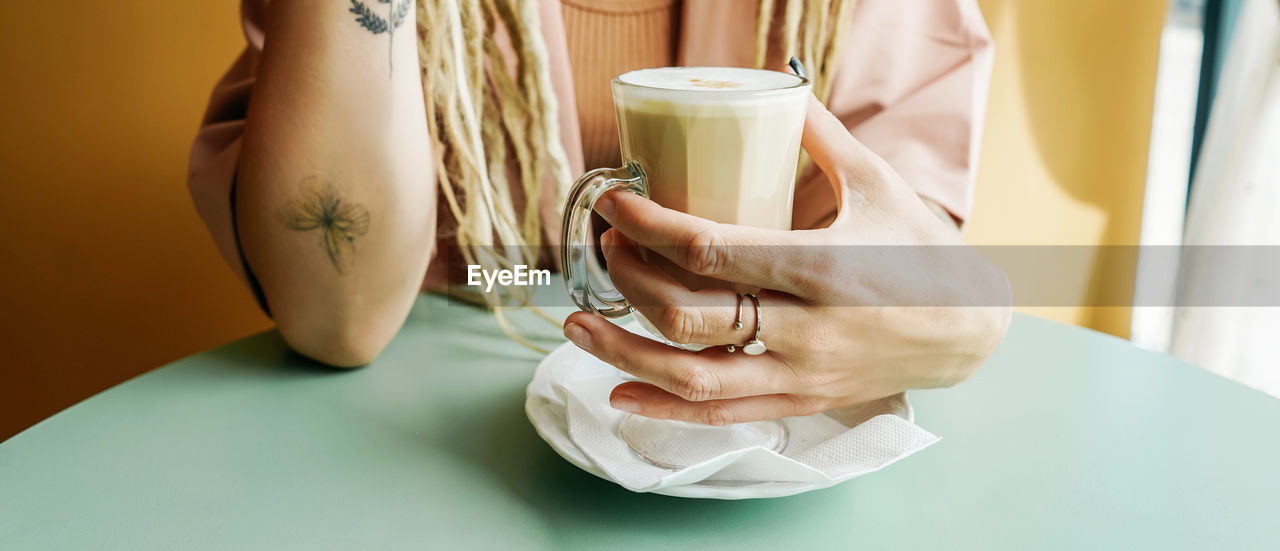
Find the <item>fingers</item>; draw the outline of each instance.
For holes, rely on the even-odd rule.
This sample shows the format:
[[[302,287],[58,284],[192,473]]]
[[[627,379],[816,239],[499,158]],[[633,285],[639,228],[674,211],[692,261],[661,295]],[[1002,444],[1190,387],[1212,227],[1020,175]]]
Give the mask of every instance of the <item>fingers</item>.
[[[630,303],[668,339],[676,343],[725,344],[741,344],[755,336],[756,312],[751,300],[744,298],[739,311],[737,293],[729,289],[717,288],[692,291],[653,264],[641,257],[640,248],[631,240],[613,229],[601,236],[613,283]],[[799,317],[803,312],[793,298],[781,294],[762,291],[756,293],[762,308],[769,311],[769,323],[761,333],[761,340],[776,338],[778,342],[792,342],[786,328],[803,323]],[[741,328],[735,328],[734,321],[741,321]]]
[[[610,396],[610,403],[616,409],[654,418],[678,420],[720,426],[737,423],[777,419],[785,417],[813,415],[824,410],[820,401],[791,394],[770,394],[728,399],[719,399],[704,401],[690,401],[650,384],[635,382],[629,382],[615,387]]]
[[[675,348],[625,330],[601,317],[579,312],[566,319],[565,335],[577,345],[603,361],[689,401],[733,398],[789,389],[792,382],[789,372],[769,355],[755,356],[728,353],[721,347],[710,348],[697,353]]]
[[[682,344],[692,343],[715,344],[741,341],[741,330],[733,330],[737,293],[728,289],[711,289],[692,291],[652,264],[642,259],[638,246],[615,230],[611,230],[602,236],[605,254],[611,273],[611,279],[618,289],[641,314],[658,328],[667,339]]]
[[[643,244],[691,273],[746,285],[798,294],[810,287],[814,258],[804,254],[805,244],[814,244],[807,239],[812,232],[778,231],[718,223],[662,207],[650,200],[631,193],[608,192],[597,203],[597,209],[613,227],[634,241]]]

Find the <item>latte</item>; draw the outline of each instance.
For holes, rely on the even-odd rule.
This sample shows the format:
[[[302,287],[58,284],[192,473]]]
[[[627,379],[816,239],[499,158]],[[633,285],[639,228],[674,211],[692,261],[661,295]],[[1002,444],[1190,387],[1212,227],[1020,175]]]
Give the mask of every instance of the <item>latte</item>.
[[[621,75],[612,84],[624,161],[637,163],[645,172],[650,198],[663,206],[719,222],[782,230],[790,230],[796,168],[809,86],[802,78],[779,72],[738,68],[694,67],[638,70]]]
[[[591,214],[597,199],[613,189],[645,195],[661,205],[716,222],[790,231],[796,172],[806,108],[812,89],[808,79],[780,72],[738,68],[682,67],[638,70],[618,76],[611,82],[624,167],[594,169],[581,176],[569,192],[562,230],[563,274],[570,297],[580,309],[615,318],[633,313],[632,304],[615,289],[597,287],[605,278],[589,243]],[[725,286],[723,282],[683,272],[658,255],[646,255],[661,268],[691,289]]]

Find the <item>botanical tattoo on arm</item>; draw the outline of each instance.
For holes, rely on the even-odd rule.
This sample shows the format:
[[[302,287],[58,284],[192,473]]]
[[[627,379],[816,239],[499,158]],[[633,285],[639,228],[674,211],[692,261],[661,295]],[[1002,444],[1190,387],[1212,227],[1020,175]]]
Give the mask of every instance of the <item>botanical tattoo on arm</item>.
[[[373,0],[377,3],[386,5],[386,18],[377,13],[367,4],[360,0],[350,0],[351,4],[349,12],[356,15],[356,22],[365,29],[375,35],[387,33],[389,46],[389,74],[393,69],[393,53],[394,35],[397,29],[403,25],[415,0]]]
[[[351,265],[355,239],[366,234],[369,228],[370,220],[369,212],[363,205],[340,198],[335,186],[312,175],[303,181],[303,198],[289,201],[279,211],[278,218],[288,228],[295,231],[308,232],[319,229],[328,256],[339,275],[345,274]]]

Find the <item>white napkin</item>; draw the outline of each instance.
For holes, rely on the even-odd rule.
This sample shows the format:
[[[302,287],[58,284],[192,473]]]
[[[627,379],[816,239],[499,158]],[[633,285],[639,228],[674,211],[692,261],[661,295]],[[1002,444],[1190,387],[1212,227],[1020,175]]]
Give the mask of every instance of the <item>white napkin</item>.
[[[668,491],[688,486],[744,486],[783,483],[802,486],[802,491],[829,486],[882,468],[936,442],[938,438],[909,421],[909,405],[903,413],[877,415],[851,428],[823,414],[782,419],[789,432],[789,442],[781,454],[761,447],[743,449],[709,458],[676,472],[655,466],[638,457],[617,434],[617,428],[625,413],[611,408],[607,399],[612,389],[626,380],[623,373],[566,342],[541,362],[527,391],[527,413],[540,434],[567,459],[585,469],[637,492],[680,493]]]

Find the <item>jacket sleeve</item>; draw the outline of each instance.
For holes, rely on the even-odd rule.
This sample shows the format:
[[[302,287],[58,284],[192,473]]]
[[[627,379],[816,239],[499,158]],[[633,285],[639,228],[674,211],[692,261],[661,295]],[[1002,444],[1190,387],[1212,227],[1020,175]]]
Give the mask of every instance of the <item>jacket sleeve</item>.
[[[961,225],[971,212],[974,182],[994,53],[992,41],[976,0],[860,0],[847,33],[843,36],[842,55],[832,78],[832,92],[827,105],[856,138],[889,162],[920,197],[943,208]],[[794,221],[795,228],[824,227],[834,216],[834,196],[825,178],[814,168],[798,185]]]
[[[264,38],[263,29],[267,8],[264,0],[241,0],[241,14],[247,45],[235,62],[215,86],[190,153],[188,176],[188,187],[197,211],[208,229],[219,251],[230,266],[244,280],[249,281],[239,250],[233,223],[232,195],[248,104],[254,86]]]

